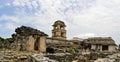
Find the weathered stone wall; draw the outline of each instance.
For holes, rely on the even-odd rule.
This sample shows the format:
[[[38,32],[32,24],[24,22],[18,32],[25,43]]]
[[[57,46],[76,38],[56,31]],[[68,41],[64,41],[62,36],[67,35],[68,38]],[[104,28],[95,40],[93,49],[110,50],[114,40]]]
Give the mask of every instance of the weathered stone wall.
[[[109,45],[108,49],[109,49],[110,52],[115,52],[116,50],[116,46],[114,45]]]
[[[46,41],[47,44],[56,44],[67,45],[65,46],[69,45],[73,45],[74,40],[72,43],[72,41],[59,39],[47,38]]]
[[[26,46],[27,44],[27,51],[34,51],[34,50],[35,38],[34,40],[33,36],[29,36],[29,40],[28,38],[27,42]]]
[[[34,51],[45,52],[46,50],[46,40],[47,34],[46,34],[43,32],[42,32],[39,30],[31,28],[31,27],[22,26],[18,28],[14,31],[17,32],[13,35],[15,35],[14,38],[15,39],[14,42],[16,43],[14,43],[18,51]]]
[[[39,48],[40,52],[46,52],[46,36],[42,36],[40,37]]]
[[[102,48],[103,48],[102,45],[100,45],[98,46],[93,44],[92,46],[91,44],[91,49],[95,50],[98,51],[96,50],[103,51]],[[116,50],[116,46],[114,45],[108,45],[108,51],[111,52],[115,52]]]
[[[50,38],[47,38],[46,42],[47,44],[47,48],[53,48],[54,49],[56,53],[63,53],[68,52],[71,48],[77,51],[77,53],[80,49],[80,43],[74,40],[63,40]]]

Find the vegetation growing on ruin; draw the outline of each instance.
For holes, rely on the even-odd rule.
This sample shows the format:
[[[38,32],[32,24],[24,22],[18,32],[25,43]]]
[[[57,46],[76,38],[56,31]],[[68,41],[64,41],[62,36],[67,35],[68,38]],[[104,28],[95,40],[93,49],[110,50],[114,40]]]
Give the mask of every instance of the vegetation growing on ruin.
[[[5,47],[9,47],[9,46],[13,41],[13,39],[11,38],[4,38],[0,37],[0,48]]]

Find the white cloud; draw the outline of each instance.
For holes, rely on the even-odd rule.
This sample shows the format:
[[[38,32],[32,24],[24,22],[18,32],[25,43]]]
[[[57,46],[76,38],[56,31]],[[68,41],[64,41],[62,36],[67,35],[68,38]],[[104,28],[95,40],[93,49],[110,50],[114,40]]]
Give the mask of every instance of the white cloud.
[[[2,4],[1,6],[0,4],[0,9],[3,8]]]
[[[13,31],[14,31],[17,26],[16,26],[12,23],[8,23],[6,24],[5,24],[4,28],[9,29]]]
[[[69,38],[75,36],[95,36],[113,36],[116,40],[115,36],[117,36],[119,38],[117,33],[119,33],[120,29],[120,17],[119,19],[120,13],[120,0],[31,0],[14,0],[12,4],[14,4],[12,5],[19,8],[20,6],[20,9],[15,12],[17,14],[14,16],[9,16],[5,15],[1,16],[0,20],[9,20],[16,23],[21,24],[31,24],[35,26],[37,28],[43,31],[44,31],[50,35],[51,33],[51,26],[56,20],[60,20],[64,21],[67,25],[68,34],[67,32]],[[29,8],[26,12],[26,7]],[[31,11],[33,9],[36,11]],[[78,35],[79,34],[81,35]]]
[[[2,15],[0,18],[0,21],[6,20],[5,21],[18,23],[21,21],[15,16]]]
[[[13,3],[14,6],[19,6],[20,4],[19,0],[14,0]]]
[[[26,2],[27,7],[30,9],[32,9],[32,4],[30,2]]]
[[[37,1],[32,1],[32,4],[35,9],[38,7]]]
[[[11,4],[10,3],[6,3],[6,6],[11,6]]]
[[[94,33],[84,33],[77,36],[77,37],[79,37],[79,38],[89,38],[89,37],[95,37],[98,36],[95,34]],[[76,36],[75,37],[76,37]]]

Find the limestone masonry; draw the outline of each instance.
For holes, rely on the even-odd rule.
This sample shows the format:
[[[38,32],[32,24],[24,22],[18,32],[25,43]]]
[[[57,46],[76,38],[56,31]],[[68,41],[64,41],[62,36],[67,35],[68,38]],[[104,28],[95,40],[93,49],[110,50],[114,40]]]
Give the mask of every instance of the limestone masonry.
[[[35,51],[44,52],[53,53],[62,52],[60,53],[65,52],[69,52],[69,49],[72,48],[79,52],[79,51],[83,50],[84,51],[99,51],[103,52],[104,51],[111,52],[115,52],[116,50],[116,45],[114,40],[110,37],[94,37],[85,39],[75,38],[71,40],[67,40],[67,36],[65,27],[66,27],[65,23],[62,21],[59,20],[55,22],[52,26],[53,27],[52,32],[52,37],[48,37],[48,35],[41,31],[33,28],[24,26],[18,27],[15,31],[16,33],[14,35],[14,42],[16,43],[14,43],[16,50],[21,51]]]
[[[70,40],[67,39],[67,34],[66,25],[63,21],[57,20],[59,21],[54,22],[52,26],[53,28],[51,31],[52,37],[50,37],[45,33],[41,31],[30,27],[24,26],[19,27],[15,29],[15,33],[13,35],[12,33],[12,38],[10,38],[8,43],[6,42],[5,44],[3,41],[5,40],[3,38],[1,42],[3,42],[0,46],[1,47],[0,56],[0,62],[120,62],[120,47],[118,50],[114,40],[110,37],[91,37],[84,39],[76,37],[72,37],[74,38]]]

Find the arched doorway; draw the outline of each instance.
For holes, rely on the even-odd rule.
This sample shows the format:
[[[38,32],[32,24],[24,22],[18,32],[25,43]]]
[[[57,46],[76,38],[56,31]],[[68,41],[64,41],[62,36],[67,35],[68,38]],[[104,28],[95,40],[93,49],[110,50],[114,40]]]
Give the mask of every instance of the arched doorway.
[[[38,37],[35,42],[34,45],[34,50],[39,50],[39,45],[40,37]]]
[[[46,53],[55,53],[54,48],[48,47],[46,49]]]

